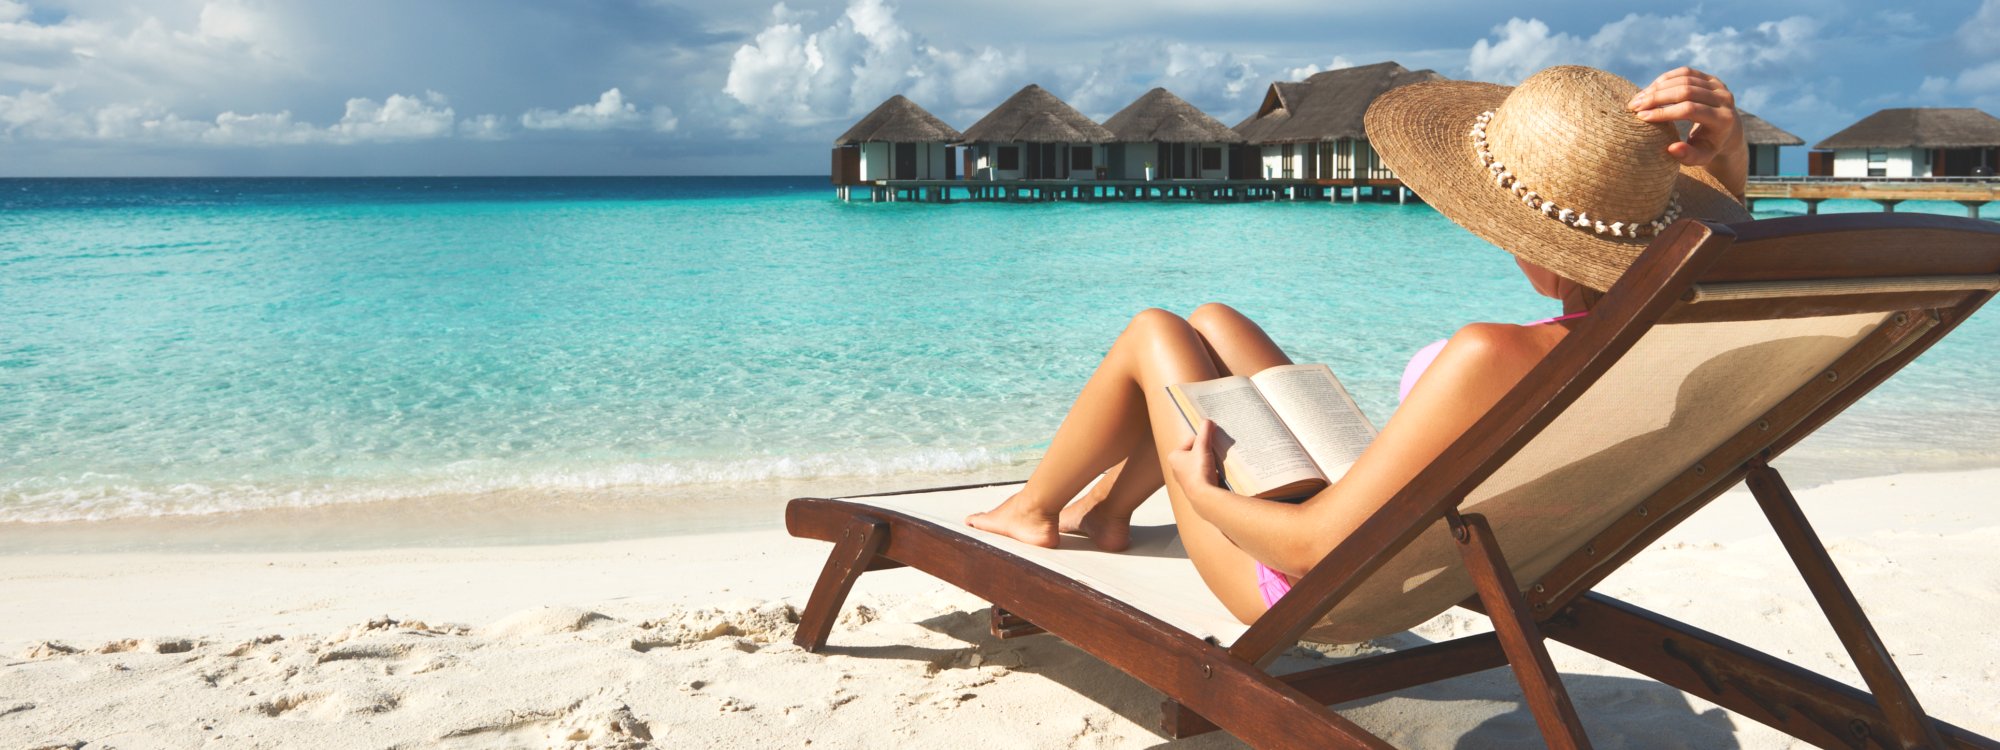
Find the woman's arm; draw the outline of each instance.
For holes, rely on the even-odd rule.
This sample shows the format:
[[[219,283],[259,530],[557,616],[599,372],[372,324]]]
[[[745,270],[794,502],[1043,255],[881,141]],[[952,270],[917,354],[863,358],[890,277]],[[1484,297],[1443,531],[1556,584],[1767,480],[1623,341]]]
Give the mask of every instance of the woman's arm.
[[[1218,486],[1205,430],[1168,458],[1171,468],[1195,510],[1252,557],[1294,578],[1302,575],[1374,513],[1485,414],[1544,356],[1562,334],[1557,326],[1526,327],[1500,324],[1475,324],[1460,330],[1430,366],[1369,448],[1338,482],[1301,504],[1292,505],[1238,495]]]
[[[1689,67],[1681,67],[1663,74],[1632,98],[1627,106],[1641,119],[1651,122],[1689,121],[1693,124],[1686,141],[1669,146],[1668,152],[1685,165],[1703,167],[1739,201],[1743,201],[1748,175],[1748,151],[1732,92],[1716,77]]]

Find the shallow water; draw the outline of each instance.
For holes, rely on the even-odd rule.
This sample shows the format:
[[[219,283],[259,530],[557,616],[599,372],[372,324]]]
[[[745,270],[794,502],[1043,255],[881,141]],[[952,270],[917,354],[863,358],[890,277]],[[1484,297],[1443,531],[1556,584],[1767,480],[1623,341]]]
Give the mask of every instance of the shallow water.
[[[1527,320],[1555,314],[1553,303],[1533,295],[1508,258],[1419,204],[1005,205],[840,204],[820,178],[441,179],[371,180],[0,180],[0,522],[47,522],[196,514],[418,498],[547,497],[550,504],[650,488],[655,503],[703,504],[746,482],[893,481],[906,475],[1026,473],[1090,368],[1128,316],[1149,305],[1185,312],[1204,301],[1226,300],[1262,322],[1297,360],[1330,362],[1377,423],[1388,415],[1405,357],[1470,320]],[[2000,343],[2000,316],[1989,310],[1787,459],[1812,479],[2000,464],[2000,371],[1988,358]],[[1951,203],[1898,207],[1961,214]]]

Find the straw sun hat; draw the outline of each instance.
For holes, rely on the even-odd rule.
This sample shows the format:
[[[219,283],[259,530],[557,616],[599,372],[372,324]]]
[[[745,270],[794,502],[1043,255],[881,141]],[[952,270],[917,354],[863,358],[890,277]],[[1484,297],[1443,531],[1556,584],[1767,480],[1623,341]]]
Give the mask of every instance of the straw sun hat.
[[[1625,106],[1639,88],[1616,74],[1584,67],[1562,66],[1542,70],[1515,87],[1464,81],[1432,81],[1400,86],[1381,95],[1365,113],[1365,128],[1375,149],[1408,187],[1451,220],[1514,255],[1599,291],[1608,289],[1663,227],[1682,216],[1728,222],[1750,219],[1750,214],[1701,168],[1681,166],[1666,150],[1678,137],[1673,125],[1641,121]]]

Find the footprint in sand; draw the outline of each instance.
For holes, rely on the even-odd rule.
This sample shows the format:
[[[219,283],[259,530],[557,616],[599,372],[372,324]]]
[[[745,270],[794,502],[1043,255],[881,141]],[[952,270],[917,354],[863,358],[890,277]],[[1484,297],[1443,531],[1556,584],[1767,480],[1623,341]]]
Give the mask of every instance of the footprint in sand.
[[[131,639],[127,638],[106,643],[93,651],[98,654],[108,654],[133,652],[142,653],[172,654],[189,652],[203,645],[200,641],[178,638],[150,639]]]
[[[437,745],[455,747],[523,746],[572,747],[611,750],[639,750],[656,747],[650,723],[637,716],[626,703],[600,695],[577,701],[563,708],[554,710],[512,710],[504,719],[449,731],[439,738]]]

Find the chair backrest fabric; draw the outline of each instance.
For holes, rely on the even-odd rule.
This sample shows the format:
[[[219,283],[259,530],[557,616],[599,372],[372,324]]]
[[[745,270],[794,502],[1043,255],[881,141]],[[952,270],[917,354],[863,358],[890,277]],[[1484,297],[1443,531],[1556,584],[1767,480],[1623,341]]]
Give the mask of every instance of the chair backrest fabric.
[[[1857,313],[1785,319],[1655,325],[1593,385],[1468,496],[1459,511],[1482,514],[1491,525],[1518,582],[1528,586],[1664,486],[1826,369],[1889,319],[1889,313]],[[1452,535],[1441,519],[1374,573],[1307,633],[1307,640],[1334,643],[1360,642],[1413,627],[1475,594]]]

